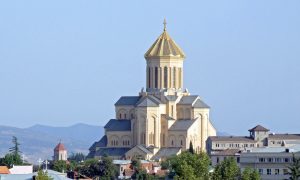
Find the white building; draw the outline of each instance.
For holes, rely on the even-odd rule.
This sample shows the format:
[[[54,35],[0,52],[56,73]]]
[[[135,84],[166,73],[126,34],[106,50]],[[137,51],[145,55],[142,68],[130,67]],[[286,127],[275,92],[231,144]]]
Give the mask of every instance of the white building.
[[[64,143],[63,145],[60,141],[58,145],[57,143],[57,145],[54,149],[54,153],[53,160],[56,161],[61,160],[66,161],[67,159],[67,151],[64,145]]]
[[[245,152],[240,153],[240,166],[242,170],[247,167],[249,167],[257,170],[260,174],[262,179],[267,180],[276,180],[289,179],[290,176],[288,166],[292,164],[293,158],[293,154],[294,154],[296,158],[300,158],[300,146],[298,145],[293,145],[295,146],[287,147],[270,147],[254,148]]]

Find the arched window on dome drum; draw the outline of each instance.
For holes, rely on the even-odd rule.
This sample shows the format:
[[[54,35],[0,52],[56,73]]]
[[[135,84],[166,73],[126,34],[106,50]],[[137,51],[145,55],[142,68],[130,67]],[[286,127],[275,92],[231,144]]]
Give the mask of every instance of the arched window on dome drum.
[[[176,88],[176,67],[174,67],[173,70],[173,79],[171,80],[173,80],[172,84],[173,88]]]
[[[166,67],[164,67],[164,88],[167,88],[168,84],[168,68]]]
[[[181,80],[182,76],[182,71],[180,67],[178,70],[179,71],[178,74],[179,75],[178,80],[179,84],[178,87],[181,88],[182,86],[182,81],[181,83],[182,79]]]
[[[151,75],[150,66],[148,69],[148,88],[150,88],[151,80]]]
[[[158,67],[155,67],[155,88],[158,88]]]

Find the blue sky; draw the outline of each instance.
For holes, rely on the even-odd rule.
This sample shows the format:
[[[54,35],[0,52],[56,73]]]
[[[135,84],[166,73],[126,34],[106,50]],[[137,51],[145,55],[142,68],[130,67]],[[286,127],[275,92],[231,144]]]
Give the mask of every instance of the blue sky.
[[[0,124],[21,127],[27,127],[37,123],[58,126],[65,126],[80,122],[98,125],[104,125],[109,119],[114,117],[114,103],[121,95],[137,95],[141,88],[145,86],[145,62],[143,55],[163,30],[162,22],[165,16],[168,23],[167,28],[169,33],[182,48],[187,56],[184,66],[184,85],[191,93],[200,95],[211,108],[211,118],[218,131],[225,131],[232,134],[247,134],[247,130],[257,124],[263,125],[275,132],[299,133],[300,115],[300,1],[259,1],[173,1],[169,0],[139,1],[57,0],[45,1],[23,1],[7,0],[0,3]]]

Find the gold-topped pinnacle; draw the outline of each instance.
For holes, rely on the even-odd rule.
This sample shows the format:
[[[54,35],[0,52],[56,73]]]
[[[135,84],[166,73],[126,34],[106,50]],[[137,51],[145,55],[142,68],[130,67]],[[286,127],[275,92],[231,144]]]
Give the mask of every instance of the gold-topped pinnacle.
[[[166,31],[166,27],[167,23],[165,17],[164,19],[164,23],[163,21],[164,27],[164,31]]]

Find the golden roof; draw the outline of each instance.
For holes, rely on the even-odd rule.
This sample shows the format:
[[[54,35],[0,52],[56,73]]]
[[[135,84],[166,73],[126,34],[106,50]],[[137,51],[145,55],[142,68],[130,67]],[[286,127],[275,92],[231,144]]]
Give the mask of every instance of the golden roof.
[[[144,55],[146,59],[161,57],[172,57],[185,58],[185,54],[184,53],[181,49],[170,36],[167,32],[166,29],[166,21],[164,21],[164,30],[163,32],[157,39],[145,54],[146,55]]]

